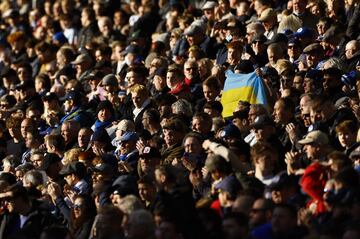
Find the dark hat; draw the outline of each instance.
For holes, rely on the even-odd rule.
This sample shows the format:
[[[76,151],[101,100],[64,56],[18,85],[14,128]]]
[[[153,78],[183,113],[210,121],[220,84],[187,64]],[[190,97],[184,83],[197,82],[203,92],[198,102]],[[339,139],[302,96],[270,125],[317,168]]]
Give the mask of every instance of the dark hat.
[[[277,13],[274,9],[270,8],[269,8],[265,9],[265,10],[261,12],[260,17],[259,16],[258,21],[262,22],[277,18]]]
[[[267,126],[275,126],[275,124],[274,122],[269,116],[265,115],[261,115],[257,117],[256,116],[254,123],[250,126],[253,128],[259,129],[264,127]]]
[[[359,79],[360,78],[358,73],[356,72],[358,71],[352,71],[342,75],[341,79],[342,83],[350,87],[352,87],[356,86],[357,79]]]
[[[145,38],[146,36],[142,30],[138,30],[134,32],[130,35],[129,40],[132,41],[136,41],[142,38]]]
[[[283,42],[286,43],[288,42],[288,39],[286,35],[281,33],[277,33],[277,34],[273,36],[270,40],[266,41],[265,44],[269,45],[273,43]]]
[[[140,47],[138,45],[134,44],[129,44],[131,45],[127,46],[123,52],[124,55],[129,54],[139,55],[140,53]]]
[[[250,73],[254,71],[253,63],[249,60],[241,60],[239,64],[235,66],[234,71],[238,71],[237,70],[244,74],[246,74]]]
[[[206,1],[202,8],[202,10],[212,9],[216,7],[218,4],[217,2],[213,1]]]
[[[301,38],[313,38],[314,36],[314,31],[309,28],[305,27],[302,27],[298,29],[292,36],[292,37]]]
[[[114,110],[112,103],[108,100],[103,100],[105,101],[101,101],[98,105],[96,110],[96,114],[97,113],[102,110],[105,109],[109,109],[113,117],[115,113]]]
[[[146,146],[146,148],[145,146],[141,152],[140,151],[139,158],[147,159],[156,158],[160,158],[161,156],[161,155],[158,149],[155,148],[150,146]]]
[[[343,34],[343,30],[338,27],[333,26],[331,27],[325,32],[323,36],[322,41],[328,42]]]
[[[58,32],[54,34],[52,38],[53,41],[57,41],[61,44],[63,44],[68,43],[68,39],[65,36],[63,32]]]
[[[114,170],[112,166],[110,164],[104,163],[100,163],[102,164],[97,164],[93,169],[94,172],[97,172],[101,174],[108,175],[112,175],[114,174]]]
[[[57,155],[53,153],[45,153],[44,155],[44,159],[42,164],[40,168],[41,170],[46,171],[52,164],[57,163],[61,161],[61,158]]]
[[[171,64],[168,69],[168,72],[174,72],[182,74],[183,72],[183,70],[176,64]]]
[[[213,154],[208,156],[205,162],[205,166],[208,171],[211,172],[217,169],[221,169],[225,168],[230,165],[229,164],[224,158],[219,155]]]
[[[66,93],[66,95],[60,99],[61,101],[72,100],[76,103],[75,104],[80,102],[81,98],[81,93],[78,91],[73,89]]]
[[[230,125],[225,126],[221,132],[220,135],[223,138],[227,138],[231,137],[235,138],[239,138],[241,137],[241,133],[239,129],[233,124],[228,124]]]
[[[327,135],[328,134],[326,134],[319,130],[314,130],[316,131],[312,131],[307,134],[304,139],[298,141],[298,143],[303,145],[308,144],[315,143],[319,145],[326,145],[329,143],[329,139]]]
[[[322,71],[318,70],[312,69],[310,70],[306,73],[304,78],[309,78],[313,80],[319,82],[317,81],[322,81],[323,75]]]
[[[172,130],[179,132],[185,133],[187,132],[187,128],[184,124],[180,119],[171,119],[169,122],[164,125],[163,129],[167,129]]]
[[[59,99],[55,93],[53,92],[47,92],[42,98],[43,101],[46,101],[59,100]]]
[[[210,102],[206,102],[204,106],[204,110],[206,108],[215,110],[221,113],[223,110],[223,104],[222,106],[221,102],[217,101],[208,101]]]
[[[77,161],[73,162],[72,162],[64,166],[64,167],[59,173],[59,174],[64,176],[72,174],[74,174],[80,177],[81,179],[86,173],[86,169],[85,165],[81,162]]]
[[[70,62],[75,65],[78,64],[85,62],[92,62],[92,59],[90,55],[88,54],[81,54],[77,56],[75,60],[76,61]]]
[[[122,196],[125,196],[131,194],[137,195],[137,185],[135,177],[134,177],[130,175],[121,175],[113,182],[112,186],[113,192],[114,194],[118,194]]]
[[[288,188],[299,185],[298,184],[298,178],[292,175],[288,175],[287,173],[282,172],[275,176],[273,182],[269,185],[269,189],[273,191],[274,190],[280,190],[286,188]]]
[[[137,136],[136,132],[125,132],[122,136],[120,140],[121,142],[136,141],[139,139],[138,134]]]
[[[7,66],[4,66],[1,71],[1,72],[0,76],[2,77],[15,76],[17,75],[16,71],[13,69]]]
[[[293,45],[300,47],[301,47],[301,44],[299,39],[295,37],[294,37],[290,39],[289,38],[288,45],[289,46],[295,46]]]
[[[349,157],[350,159],[354,159],[360,157],[360,146],[356,147],[350,154]]]
[[[220,189],[220,190],[228,192],[232,198],[236,198],[237,194],[241,188],[242,188],[240,183],[236,178],[234,175],[230,175],[226,177],[217,184],[215,186],[216,189]]]
[[[166,77],[167,72],[167,68],[165,67],[161,67],[157,69],[156,69],[154,73],[154,76],[157,76],[155,75],[162,77]]]
[[[118,81],[115,75],[116,74],[109,74],[105,76],[104,76],[102,80],[102,85],[105,86],[109,85],[112,86],[116,86],[118,83]]]
[[[33,89],[35,88],[34,83],[32,80],[28,80],[24,81],[16,85],[16,89],[18,90],[25,89]]]
[[[304,48],[303,53],[307,54],[314,53],[321,54],[323,51],[323,47],[318,43],[313,43],[309,45]]]
[[[267,40],[267,38],[262,34],[256,34],[253,38],[252,43],[257,42],[265,43]]]
[[[197,25],[190,25],[184,32],[184,34],[190,36],[199,35],[203,35],[204,33],[204,29],[201,27]]]
[[[111,142],[111,139],[108,134],[106,130],[102,128],[101,128],[97,130],[92,134],[91,138],[91,142],[97,141],[107,143]]]

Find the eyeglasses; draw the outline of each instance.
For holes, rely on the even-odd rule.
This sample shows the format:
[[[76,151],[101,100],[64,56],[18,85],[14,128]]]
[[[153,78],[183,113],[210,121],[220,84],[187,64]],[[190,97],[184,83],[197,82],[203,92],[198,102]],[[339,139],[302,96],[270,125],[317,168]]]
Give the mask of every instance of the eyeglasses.
[[[197,67],[188,67],[190,68],[185,68],[186,71],[195,70],[197,70]]]
[[[267,209],[265,208],[252,208],[251,211],[253,213],[265,212]]]
[[[83,208],[84,205],[82,204],[74,204],[73,207],[73,209],[79,209]]]

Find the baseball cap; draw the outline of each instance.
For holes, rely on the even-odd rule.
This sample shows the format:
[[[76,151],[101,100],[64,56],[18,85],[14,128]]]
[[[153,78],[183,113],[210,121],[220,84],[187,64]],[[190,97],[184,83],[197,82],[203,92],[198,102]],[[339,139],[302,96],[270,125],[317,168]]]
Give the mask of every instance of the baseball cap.
[[[124,55],[129,54],[139,55],[140,53],[140,47],[138,45],[134,44],[130,44],[130,45],[126,47],[124,51],[122,52]]]
[[[114,171],[112,166],[106,163],[100,163],[102,164],[97,164],[93,169],[94,172],[98,172],[98,173],[107,175],[111,175],[115,172]]]
[[[77,65],[75,64],[79,64],[85,62],[92,62],[92,59],[90,55],[88,54],[81,54],[77,56],[75,60],[76,61],[74,61],[70,63]]]
[[[98,141],[103,142],[108,144],[109,142],[110,144],[111,140],[106,130],[102,128],[101,128],[97,130],[92,134],[90,142],[91,140],[91,142]]]
[[[75,102],[80,102],[81,98],[81,93],[78,91],[73,89],[66,93],[66,95],[62,98],[60,99],[61,101],[72,100]]]
[[[135,133],[137,132],[125,132],[122,136],[120,140],[122,142],[133,141],[137,141],[139,138],[137,134]]]
[[[269,117],[270,116],[265,115],[261,115],[256,117],[254,123],[250,126],[253,128],[258,129],[262,128],[266,126],[275,126],[274,120]]]
[[[321,131],[320,130],[316,130],[308,133],[305,137],[305,138],[297,142],[300,144],[308,144],[315,143],[321,145],[325,145],[329,143],[329,140],[327,135]]]
[[[303,38],[310,38],[314,37],[314,32],[309,28],[306,27],[302,27],[298,29],[292,36],[292,37]]]
[[[40,168],[41,170],[46,171],[52,164],[57,163],[61,161],[61,158],[57,155],[53,153],[45,153],[44,155],[44,159],[42,164]]]
[[[318,43],[313,43],[309,45],[304,48],[303,53],[307,54],[311,53],[315,53],[315,52],[319,53],[323,52],[323,47]]]
[[[224,138],[232,137],[239,138],[241,137],[241,133],[239,129],[233,124],[228,124],[230,125],[225,126],[220,134],[221,137]]]
[[[211,9],[215,8],[218,4],[216,3],[218,2],[210,1],[206,1],[202,8],[202,10]]]
[[[102,80],[102,85],[105,86],[109,85],[112,86],[116,86],[118,83],[118,81],[115,75],[116,74],[109,74],[105,76],[104,76]]]
[[[265,10],[261,12],[260,17],[259,16],[258,21],[262,22],[267,21],[272,19],[276,19],[277,15],[276,11],[275,10],[271,8],[269,8],[265,9]]]
[[[241,188],[241,185],[234,175],[230,175],[226,177],[217,184],[215,186],[216,189],[219,189],[227,192],[232,196],[230,197],[234,198],[238,195],[237,194]]]
[[[189,36],[200,35],[204,34],[204,31],[202,27],[195,25],[191,25],[185,30],[184,34]]]
[[[160,158],[161,156],[161,155],[158,149],[155,148],[150,146],[146,146],[146,148],[145,146],[141,152],[140,151],[139,158],[147,159],[156,158]]]
[[[18,90],[23,89],[31,89],[35,88],[34,83],[32,80],[26,80],[16,85],[16,89]]]
[[[47,101],[58,100],[58,99],[57,95],[53,92],[48,92],[42,97],[42,101]]]
[[[86,173],[86,168],[84,164],[78,161],[74,161],[76,162],[72,162],[64,166],[64,167],[59,173],[59,174],[64,176],[72,174],[79,175],[77,176],[83,177]]]
[[[288,42],[288,39],[286,35],[281,33],[278,33],[272,37],[271,40],[266,41],[265,44],[269,45],[273,43],[283,42],[286,43]]]

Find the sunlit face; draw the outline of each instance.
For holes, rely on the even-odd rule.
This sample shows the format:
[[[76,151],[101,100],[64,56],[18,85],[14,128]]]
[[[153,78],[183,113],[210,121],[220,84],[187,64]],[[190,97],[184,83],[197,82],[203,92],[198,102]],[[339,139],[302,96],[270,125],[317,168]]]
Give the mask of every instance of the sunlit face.
[[[75,219],[76,218],[80,218],[83,214],[84,216],[85,209],[86,211],[86,206],[84,200],[81,198],[76,198],[74,202],[73,209]]]
[[[193,137],[187,137],[185,141],[184,142],[184,146],[185,152],[190,153],[196,155],[200,155],[202,151],[202,146],[199,141],[199,140]]]

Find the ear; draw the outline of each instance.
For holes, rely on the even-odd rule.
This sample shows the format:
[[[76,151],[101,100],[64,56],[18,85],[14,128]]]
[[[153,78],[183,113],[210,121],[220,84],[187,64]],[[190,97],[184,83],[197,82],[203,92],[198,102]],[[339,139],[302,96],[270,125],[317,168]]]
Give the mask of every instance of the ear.
[[[161,174],[160,177],[160,181],[161,183],[165,183],[166,181],[166,176],[163,174]]]
[[[245,125],[243,126],[248,125],[248,120],[246,119],[242,119],[241,123],[242,121],[242,125]]]

